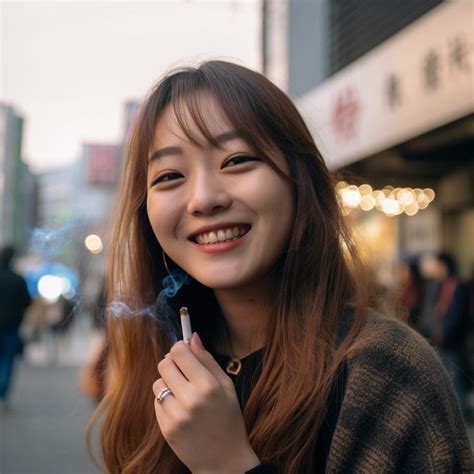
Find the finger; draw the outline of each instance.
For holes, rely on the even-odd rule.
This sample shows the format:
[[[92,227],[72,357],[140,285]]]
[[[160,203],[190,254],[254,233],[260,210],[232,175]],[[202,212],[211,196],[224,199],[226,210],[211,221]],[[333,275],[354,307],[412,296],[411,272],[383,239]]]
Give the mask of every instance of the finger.
[[[165,383],[173,392],[175,398],[183,405],[190,397],[193,388],[189,382],[175,363],[171,355],[162,359],[158,365],[158,370]]]
[[[160,430],[164,434],[169,431],[169,427],[173,425],[174,414],[177,409],[174,405],[178,403],[173,394],[168,395],[159,402],[157,401],[156,396],[165,388],[167,388],[167,386],[163,379],[160,378],[154,382],[153,387],[153,392],[155,396],[154,406],[155,414]]]
[[[191,349],[190,346],[182,341],[178,341],[171,349],[169,354],[179,369],[191,384],[196,387],[204,385],[209,385],[216,384],[215,376],[208,370],[196,356]]]
[[[200,338],[195,331],[192,336],[191,341],[190,347],[193,353],[196,357],[201,363],[219,382],[223,388],[233,387],[233,383],[229,376],[224,372],[217,362],[209,352],[205,350],[205,349]]]
[[[165,381],[161,377],[153,383],[152,389],[155,396],[155,410],[158,409],[162,410],[166,407],[170,408],[170,406],[175,405],[177,402],[174,396],[173,392],[161,398],[161,403],[158,399],[158,397],[165,389],[169,388]]]

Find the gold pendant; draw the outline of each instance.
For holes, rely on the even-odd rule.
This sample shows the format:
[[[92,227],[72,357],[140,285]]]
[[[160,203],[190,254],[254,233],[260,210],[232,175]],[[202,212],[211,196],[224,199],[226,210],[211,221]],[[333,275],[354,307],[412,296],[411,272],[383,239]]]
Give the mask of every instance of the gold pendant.
[[[235,375],[239,374],[242,365],[240,360],[236,358],[229,361],[226,368],[226,372],[230,374]]]

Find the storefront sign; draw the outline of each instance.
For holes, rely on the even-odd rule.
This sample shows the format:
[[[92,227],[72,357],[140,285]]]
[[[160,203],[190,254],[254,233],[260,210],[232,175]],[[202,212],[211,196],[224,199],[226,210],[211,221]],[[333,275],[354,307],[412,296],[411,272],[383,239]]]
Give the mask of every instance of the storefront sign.
[[[297,104],[330,168],[335,169],[349,164],[412,138],[474,112],[474,2],[467,0],[454,0],[440,5],[330,78],[324,83],[300,99]]]

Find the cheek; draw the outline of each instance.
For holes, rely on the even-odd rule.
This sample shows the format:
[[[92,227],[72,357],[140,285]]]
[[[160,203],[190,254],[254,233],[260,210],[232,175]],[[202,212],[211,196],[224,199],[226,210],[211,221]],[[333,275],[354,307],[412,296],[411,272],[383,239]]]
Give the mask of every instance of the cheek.
[[[150,194],[147,198],[147,214],[154,233],[160,244],[166,240],[168,234],[172,228],[173,218],[173,214],[170,208],[163,199],[157,200]]]
[[[292,194],[285,189],[281,189],[281,192],[277,195],[278,203],[272,208],[272,220],[271,237],[274,241],[279,253],[287,248],[294,225],[294,207]]]
[[[273,177],[273,179],[268,179],[264,181],[267,185],[263,187],[261,186],[255,190],[255,195],[258,196],[259,210],[262,214],[270,217],[272,227],[277,223],[278,228],[286,228],[292,226],[294,215],[294,203],[290,185],[278,178]]]

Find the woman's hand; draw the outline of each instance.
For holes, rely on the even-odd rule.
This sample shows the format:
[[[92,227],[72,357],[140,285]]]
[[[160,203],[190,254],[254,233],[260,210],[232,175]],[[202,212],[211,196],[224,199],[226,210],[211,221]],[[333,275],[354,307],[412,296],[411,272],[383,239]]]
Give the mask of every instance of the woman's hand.
[[[194,474],[227,473],[243,473],[259,464],[259,460],[250,445],[234,386],[232,380],[225,374],[212,356],[204,348],[198,335],[194,333],[189,346],[182,341],[177,342],[157,367],[161,377],[153,383],[153,391],[156,397],[162,389],[169,387],[173,393],[164,398],[161,403],[155,402],[156,417],[164,437],[177,456]]]

